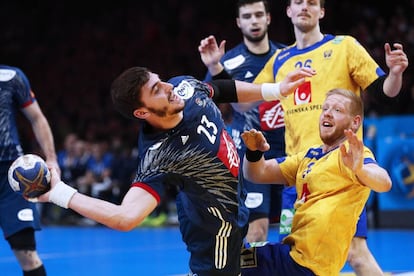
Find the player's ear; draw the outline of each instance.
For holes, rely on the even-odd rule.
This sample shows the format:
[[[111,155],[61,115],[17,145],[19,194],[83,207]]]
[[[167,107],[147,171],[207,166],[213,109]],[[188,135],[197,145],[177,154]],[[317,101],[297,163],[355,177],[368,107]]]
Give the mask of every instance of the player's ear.
[[[321,8],[320,15],[319,14],[319,19],[320,19],[324,18],[325,14],[325,9],[323,8]]]
[[[361,125],[362,121],[362,117],[360,115],[356,115],[353,119],[352,121],[352,125],[351,129],[355,132],[358,130]]]
[[[141,119],[146,119],[149,115],[149,111],[144,108],[139,108],[135,110],[134,110],[133,114],[136,118]]]

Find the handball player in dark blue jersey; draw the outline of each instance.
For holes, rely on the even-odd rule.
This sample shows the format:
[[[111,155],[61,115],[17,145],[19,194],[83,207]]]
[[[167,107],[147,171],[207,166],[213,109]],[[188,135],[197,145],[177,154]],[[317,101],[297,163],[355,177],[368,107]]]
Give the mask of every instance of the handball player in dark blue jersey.
[[[141,121],[138,140],[139,148],[139,159],[136,177],[120,205],[83,195],[61,181],[58,175],[52,170],[52,190],[38,199],[42,201],[49,201],[65,208],[70,208],[82,215],[114,229],[125,231],[133,229],[143,221],[157,206],[163,199],[166,185],[172,185],[178,187],[177,209],[182,237],[190,254],[189,264],[192,275],[238,275],[240,271],[240,252],[243,238],[247,229],[248,211],[243,204],[243,192],[238,182],[239,166],[239,158],[233,142],[226,129],[219,110],[214,102],[248,102],[266,99],[271,100],[291,92],[308,77],[314,74],[313,70],[305,69],[296,70],[280,83],[261,85],[229,80],[213,81],[207,84],[188,76],[175,77],[166,82],[160,80],[158,75],[143,67],[133,67],[122,73],[112,84],[111,93],[115,108],[126,117]]]
[[[13,191],[8,182],[8,169],[14,160],[24,154],[19,137],[16,114],[21,111],[30,123],[34,134],[47,162],[48,166],[53,167],[60,173],[57,162],[53,136],[48,122],[40,108],[31,89],[27,76],[20,69],[13,67],[4,65],[0,65],[0,111],[1,113],[0,134],[0,225],[4,236],[17,259],[22,270],[24,276],[42,276],[46,275],[45,268],[36,250],[35,230],[40,230],[40,218],[35,203],[27,201],[20,194]]]

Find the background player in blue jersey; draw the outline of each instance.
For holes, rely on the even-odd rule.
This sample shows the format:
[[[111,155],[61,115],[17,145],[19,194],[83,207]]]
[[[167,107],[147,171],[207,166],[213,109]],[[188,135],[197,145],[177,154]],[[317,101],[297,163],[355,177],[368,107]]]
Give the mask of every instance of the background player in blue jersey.
[[[8,242],[22,269],[25,276],[41,276],[46,275],[45,267],[38,255],[36,248],[35,234],[34,230],[40,230],[40,219],[35,204],[27,201],[19,194],[14,192],[11,188],[8,182],[8,169],[12,162],[24,153],[20,141],[17,123],[17,112],[21,111],[29,121],[37,141],[42,150],[48,166],[53,167],[60,173],[57,162],[53,136],[48,122],[40,108],[31,89],[30,84],[26,76],[20,69],[4,65],[0,65],[0,113],[1,111],[0,135],[0,224],[5,238]]]
[[[254,130],[243,133],[242,137],[248,149],[246,152],[243,171],[248,179],[257,183],[283,183],[288,186],[295,186],[299,194],[295,202],[296,213],[293,219],[291,233],[280,243],[271,243],[246,250],[251,255],[242,253],[242,257],[249,257],[248,267],[243,268],[242,275],[282,275],[338,275],[346,261],[349,248],[355,232],[357,222],[371,191],[384,192],[391,190],[391,180],[386,170],[377,164],[371,151],[366,147],[356,133],[363,123],[363,104],[360,96],[349,90],[343,89],[332,89],[327,93],[322,105],[318,122],[322,144],[315,145],[287,157],[267,160],[263,159],[263,152],[268,150],[269,146],[262,134]]]
[[[141,121],[138,140],[139,150],[139,157],[136,177],[120,205],[83,195],[61,181],[58,175],[52,170],[52,190],[40,197],[40,201],[49,201],[65,208],[69,207],[80,214],[115,229],[126,231],[132,229],[142,222],[157,206],[163,198],[166,185],[172,185],[179,189],[176,204],[181,233],[190,255],[190,268],[194,275],[238,275],[240,271],[240,252],[247,225],[248,212],[243,203],[243,192],[238,182],[239,158],[233,142],[226,129],[219,110],[213,101],[220,102],[251,102],[265,99],[272,100],[291,92],[307,78],[314,75],[313,70],[307,69],[296,70],[279,84],[260,85],[230,80],[215,81],[207,84],[188,76],[175,77],[167,82],[161,81],[158,75],[143,67],[133,67],[122,73],[112,84],[111,93],[115,108],[124,116]]]
[[[268,30],[271,20],[268,1],[264,0],[238,0],[237,5],[237,15],[236,22],[243,36],[243,42],[224,53],[225,41],[221,42],[219,48],[214,36],[209,36],[201,41],[199,49],[202,60],[208,69],[205,80],[230,78],[243,81],[252,82],[276,50],[286,45],[270,41],[268,37]],[[271,145],[271,150],[265,153],[267,158],[273,158],[285,155],[284,138],[284,125],[281,107],[278,100],[273,102],[255,103],[231,103],[232,118],[226,124],[238,150],[239,156],[244,156],[245,147],[240,136],[244,131],[252,128],[262,129]],[[274,185],[256,185],[244,179],[243,184],[247,191],[246,204],[250,211],[248,232],[245,239],[250,243],[268,240],[269,220],[278,222],[281,206],[281,192],[284,186]]]

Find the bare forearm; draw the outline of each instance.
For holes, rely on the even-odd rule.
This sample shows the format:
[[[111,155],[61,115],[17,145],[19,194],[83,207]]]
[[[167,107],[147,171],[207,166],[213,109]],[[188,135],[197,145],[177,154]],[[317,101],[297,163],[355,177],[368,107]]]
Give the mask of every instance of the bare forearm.
[[[385,80],[383,86],[383,90],[386,96],[387,95],[389,97],[396,97],[399,93],[401,89],[402,85],[402,74],[394,74],[390,73]]]
[[[36,138],[47,160],[56,160],[56,154],[54,140],[52,132],[49,124],[45,117],[41,116],[37,120],[33,121],[33,123],[32,128]]]
[[[386,192],[391,189],[392,183],[390,178],[386,170],[376,165],[372,164],[365,164],[356,174],[359,181],[366,186],[377,192]]]
[[[117,205],[109,202],[84,195],[80,193],[75,193],[69,203],[69,208],[70,208],[83,216],[87,217],[111,228],[122,231],[129,231],[141,223],[145,218],[156,206],[156,202],[153,198],[149,198],[150,202],[149,204],[140,204],[146,202],[146,199],[142,199],[138,205],[138,203],[132,204],[125,204]]]
[[[275,159],[265,160],[263,156],[259,161],[255,162],[249,162],[245,156],[243,164],[243,169],[244,177],[250,181],[255,183],[272,184],[276,183],[281,184],[286,184],[286,181],[281,172],[278,164]]]

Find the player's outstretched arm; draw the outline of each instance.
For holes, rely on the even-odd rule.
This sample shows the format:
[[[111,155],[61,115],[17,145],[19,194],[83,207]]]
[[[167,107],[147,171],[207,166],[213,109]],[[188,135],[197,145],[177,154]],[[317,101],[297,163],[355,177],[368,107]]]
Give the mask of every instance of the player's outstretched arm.
[[[275,83],[269,83],[257,84],[239,81],[235,81],[237,93],[238,102],[254,102],[262,100],[269,101],[279,100],[285,97],[294,92],[295,89],[300,85],[305,82],[307,77],[308,78],[313,76],[317,73],[313,69],[304,67],[291,72],[281,82]]]
[[[38,198],[39,202],[51,202],[63,208],[69,208],[86,217],[114,229],[124,231],[129,231],[141,223],[157,206],[157,200],[149,193],[142,188],[132,187],[125,196],[121,204],[117,205],[109,202],[81,194],[71,187],[62,182],[55,169],[51,168],[51,190],[47,193],[42,195]]]
[[[243,169],[244,177],[250,181],[257,183],[270,184],[278,183],[279,184],[286,184],[286,181],[284,177],[281,172],[279,165],[275,159],[265,160],[263,156],[263,152],[269,150],[270,146],[267,142],[262,132],[252,129],[241,134],[241,136],[247,148],[243,163]]]

